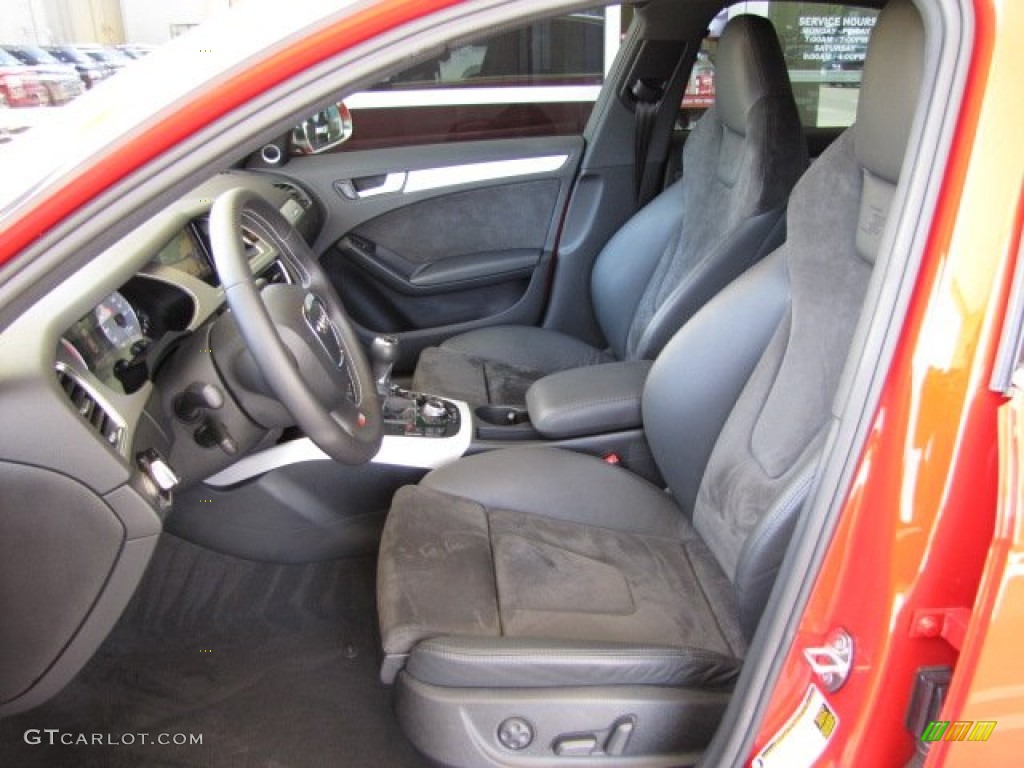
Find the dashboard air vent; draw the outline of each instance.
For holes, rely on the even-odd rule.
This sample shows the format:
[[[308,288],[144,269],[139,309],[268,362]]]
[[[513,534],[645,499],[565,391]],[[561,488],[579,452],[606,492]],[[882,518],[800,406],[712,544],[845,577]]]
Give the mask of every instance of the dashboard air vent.
[[[91,389],[84,385],[77,375],[65,366],[58,364],[56,371],[58,381],[77,413],[110,445],[119,451],[124,434],[124,427],[109,408],[100,402]]]
[[[303,209],[307,209],[311,206],[312,202],[308,195],[302,190],[296,186],[291,184],[281,182],[273,185],[275,188],[280,189],[288,193],[290,197],[300,204]]]

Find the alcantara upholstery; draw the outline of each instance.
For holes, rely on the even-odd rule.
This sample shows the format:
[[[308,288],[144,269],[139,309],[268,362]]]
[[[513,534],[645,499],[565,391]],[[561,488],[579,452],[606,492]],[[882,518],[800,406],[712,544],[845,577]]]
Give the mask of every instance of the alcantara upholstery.
[[[683,177],[635,215],[607,244],[595,262],[591,288],[594,309],[608,346],[602,350],[566,334],[537,327],[493,326],[461,334],[422,352],[413,379],[413,389],[475,402],[522,405],[528,386],[541,377],[558,371],[621,360],[653,359],[675,331],[720,289],[771,249],[761,248],[778,222],[794,183],[806,167],[806,148],[782,52],[771,23],[759,16],[739,16],[730,21],[720,39],[716,103],[700,120],[684,146]]]
[[[616,468],[586,456],[559,450],[522,448],[488,453],[431,473],[420,486],[403,488],[396,496],[382,542],[378,575],[378,598],[388,678],[422,640],[440,636],[612,642],[625,665],[630,657],[657,651],[687,658],[694,680],[706,676],[722,685],[732,683],[747,643],[740,630],[731,587],[721,568],[665,492]],[[603,521],[593,515],[612,501],[614,513]],[[703,597],[698,601],[680,601],[681,594]],[[622,515],[620,510],[638,510],[635,515]],[[471,488],[469,474],[481,481]]]

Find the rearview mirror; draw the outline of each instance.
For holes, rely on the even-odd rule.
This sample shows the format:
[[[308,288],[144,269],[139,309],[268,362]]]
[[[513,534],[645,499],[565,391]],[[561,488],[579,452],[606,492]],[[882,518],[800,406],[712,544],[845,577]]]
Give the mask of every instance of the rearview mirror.
[[[291,138],[293,154],[312,155],[327,151],[341,144],[353,135],[353,125],[350,111],[343,102],[331,105],[309,117],[293,129]]]

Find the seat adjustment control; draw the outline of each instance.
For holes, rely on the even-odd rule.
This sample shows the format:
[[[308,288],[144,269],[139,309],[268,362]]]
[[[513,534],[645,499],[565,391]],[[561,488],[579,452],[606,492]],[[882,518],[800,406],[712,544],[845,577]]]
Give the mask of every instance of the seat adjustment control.
[[[509,717],[499,725],[497,734],[499,742],[506,748],[515,751],[526,749],[533,742],[534,734],[532,725],[522,717]]]
[[[604,745],[604,752],[610,756],[621,756],[623,755],[635,728],[636,719],[633,715],[621,718],[614,723]]]
[[[561,757],[572,757],[589,756],[595,753],[598,749],[597,738],[592,735],[584,735],[579,734],[559,737],[553,744],[553,750],[555,755]]]

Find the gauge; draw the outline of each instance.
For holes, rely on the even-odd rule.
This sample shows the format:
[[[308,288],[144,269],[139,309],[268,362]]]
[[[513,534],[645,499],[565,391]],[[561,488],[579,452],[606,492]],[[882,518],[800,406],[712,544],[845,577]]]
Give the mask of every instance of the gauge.
[[[203,228],[202,221],[196,224],[187,226],[159,251],[153,259],[153,263],[173,269],[203,281],[211,285],[217,284],[212,267],[196,234],[194,227]]]
[[[135,340],[142,337],[142,331],[138,316],[133,308],[121,293],[116,291],[107,297],[95,308],[94,313],[97,326],[110,343],[116,348],[127,347]]]

